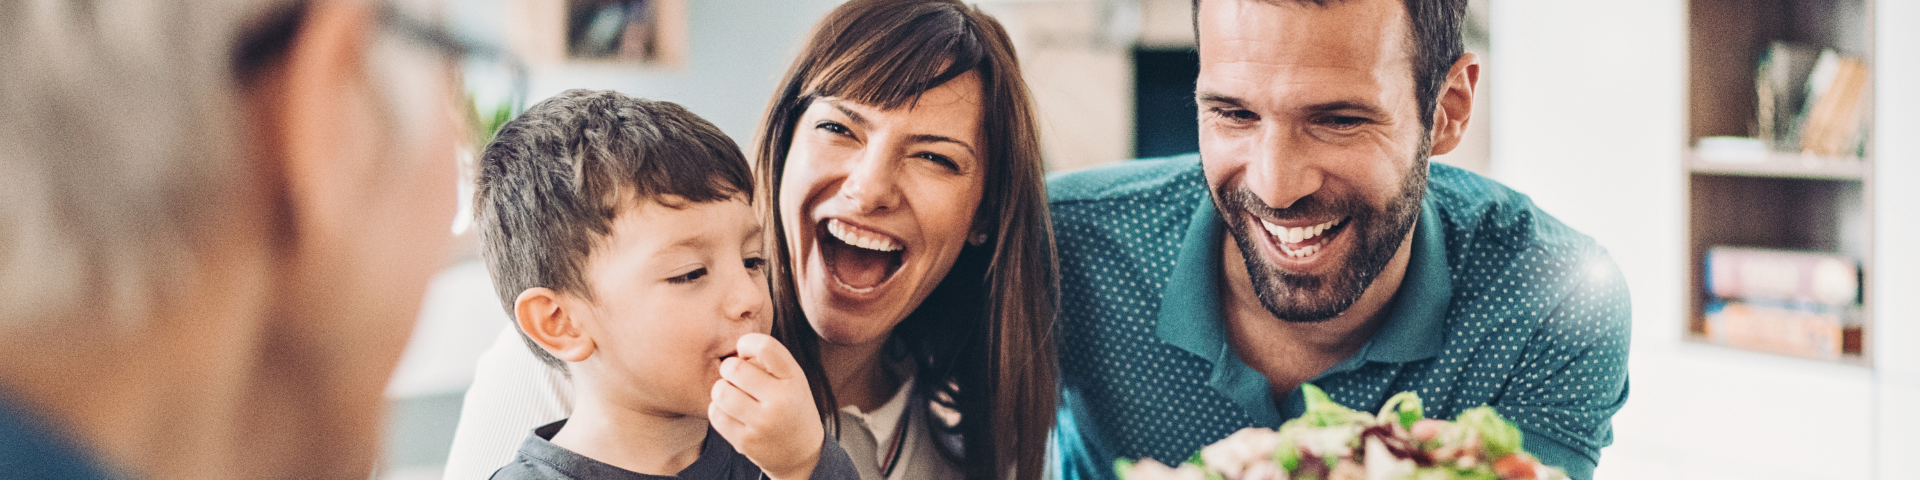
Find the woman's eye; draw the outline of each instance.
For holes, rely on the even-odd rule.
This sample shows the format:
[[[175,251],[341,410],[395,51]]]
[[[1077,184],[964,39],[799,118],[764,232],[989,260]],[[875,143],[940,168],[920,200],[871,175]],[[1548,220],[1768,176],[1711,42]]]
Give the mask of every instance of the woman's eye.
[[[765,268],[767,262],[764,258],[756,257],[749,258],[746,258],[743,262],[745,268],[751,271],[760,271]]]
[[[843,125],[832,121],[822,121],[815,127],[828,132],[837,135],[851,136],[852,133],[850,129]]]
[[[669,283],[680,284],[688,283],[699,279],[705,276],[709,272],[704,268],[699,268],[681,275],[666,279]]]
[[[943,155],[932,153],[923,153],[916,156],[941,166],[951,171],[956,172],[960,170],[958,163],[949,157]]]

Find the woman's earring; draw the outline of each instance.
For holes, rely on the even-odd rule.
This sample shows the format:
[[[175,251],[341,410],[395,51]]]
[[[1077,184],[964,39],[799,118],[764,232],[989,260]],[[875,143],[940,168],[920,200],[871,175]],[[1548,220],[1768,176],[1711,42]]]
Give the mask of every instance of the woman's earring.
[[[988,239],[988,235],[985,233],[975,233],[968,238],[968,243],[973,246],[979,246],[984,244]]]

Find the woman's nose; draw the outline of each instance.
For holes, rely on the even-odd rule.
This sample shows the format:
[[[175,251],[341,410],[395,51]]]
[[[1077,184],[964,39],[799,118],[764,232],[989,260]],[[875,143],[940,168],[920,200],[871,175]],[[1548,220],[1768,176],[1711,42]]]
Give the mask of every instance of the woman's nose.
[[[892,156],[883,149],[870,149],[863,152],[849,167],[846,178],[841,185],[838,194],[854,205],[861,213],[870,213],[897,208],[901,199],[901,195],[896,168],[897,162],[892,161]]]

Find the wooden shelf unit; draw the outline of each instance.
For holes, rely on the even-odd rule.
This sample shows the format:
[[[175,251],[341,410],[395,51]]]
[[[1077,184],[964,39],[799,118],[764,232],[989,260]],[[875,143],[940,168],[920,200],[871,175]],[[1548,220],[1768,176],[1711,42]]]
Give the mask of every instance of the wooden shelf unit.
[[[1759,162],[1735,162],[1704,160],[1690,153],[1685,157],[1685,166],[1688,172],[1699,175],[1793,178],[1831,180],[1860,180],[1866,177],[1868,164],[1859,158],[1828,158],[1776,153]]]
[[[1689,147],[1705,136],[1754,136],[1757,96],[1754,79],[1760,53],[1773,41],[1788,41],[1831,47],[1845,54],[1862,57],[1872,69],[1872,0],[1694,0],[1689,3],[1688,135],[1682,170],[1685,192],[1687,257],[1689,277],[1683,338],[1688,342],[1714,344],[1707,331],[1706,308],[1712,298],[1704,282],[1706,250],[1716,245],[1821,252],[1841,255],[1857,262],[1861,270],[1862,303],[1847,310],[1858,322],[1845,333],[1845,349],[1836,364],[1872,367],[1872,285],[1874,157],[1870,148],[1862,158],[1821,158],[1774,152],[1758,163],[1701,160]],[[1872,137],[1873,84],[1870,79],[1863,99],[1867,137]]]

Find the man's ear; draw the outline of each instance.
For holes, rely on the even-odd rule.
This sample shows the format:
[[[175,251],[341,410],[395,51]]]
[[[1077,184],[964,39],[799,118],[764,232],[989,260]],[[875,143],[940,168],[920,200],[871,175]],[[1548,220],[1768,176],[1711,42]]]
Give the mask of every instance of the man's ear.
[[[1438,95],[1433,126],[1431,155],[1441,155],[1449,152],[1458,146],[1464,135],[1471,114],[1480,67],[1477,57],[1474,53],[1464,53],[1451,67],[1445,84]]]
[[[377,18],[369,2],[325,1],[309,4],[304,23],[270,81],[270,129],[289,191],[295,231],[328,235],[350,230],[367,182],[378,167],[377,159],[385,158],[376,139],[386,137],[378,117],[385,107],[367,71],[371,33]]]
[[[569,301],[559,293],[550,289],[537,287],[524,290],[515,300],[515,317],[521,331],[550,354],[565,362],[581,362],[590,357],[595,350],[594,341],[585,331],[580,322],[583,318],[573,315],[572,307],[578,303]]]

